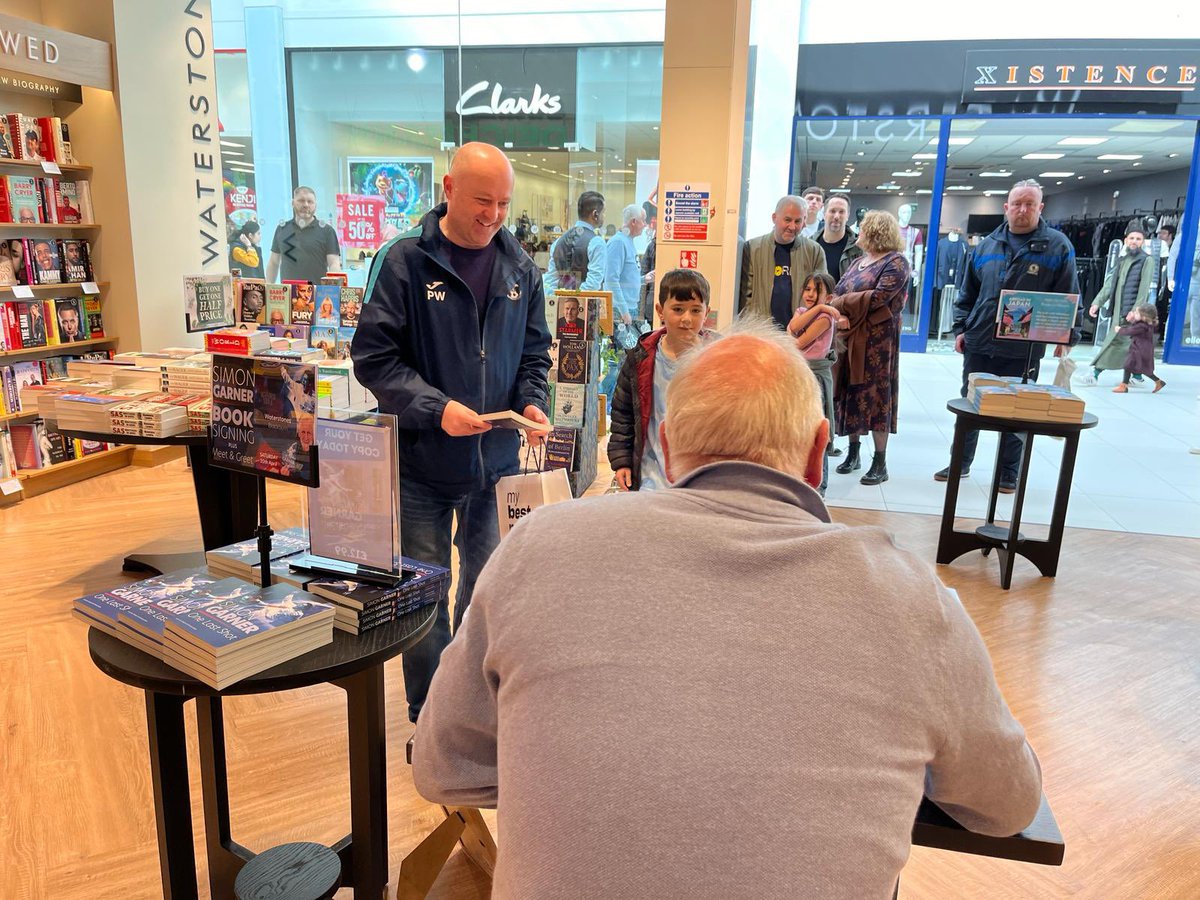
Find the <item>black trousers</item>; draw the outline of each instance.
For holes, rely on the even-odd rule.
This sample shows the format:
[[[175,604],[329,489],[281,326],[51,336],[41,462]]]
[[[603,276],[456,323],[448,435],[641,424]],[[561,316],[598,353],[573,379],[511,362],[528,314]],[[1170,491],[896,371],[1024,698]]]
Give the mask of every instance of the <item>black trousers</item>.
[[[964,353],[961,396],[966,398],[968,389],[968,376],[976,371],[1002,376],[1021,376],[1025,374],[1025,358],[994,357],[968,351]],[[1021,458],[1024,446],[1024,438],[1018,434],[1004,433],[1000,436],[1001,480],[1015,482],[1019,474]],[[963,464],[964,469],[971,468],[977,447],[979,433],[977,429],[969,429],[965,434]],[[1031,363],[1028,375],[1030,381],[1036,381],[1040,368],[1040,360],[1035,359]]]

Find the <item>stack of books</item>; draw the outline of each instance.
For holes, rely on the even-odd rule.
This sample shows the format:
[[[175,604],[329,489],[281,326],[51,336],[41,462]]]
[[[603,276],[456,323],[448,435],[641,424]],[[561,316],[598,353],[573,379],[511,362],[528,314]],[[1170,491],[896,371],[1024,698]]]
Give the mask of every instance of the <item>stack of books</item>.
[[[211,396],[188,406],[188,416],[189,432],[206,432],[209,425],[211,413]]]
[[[257,537],[227,546],[207,551],[205,555],[209,570],[223,575],[233,576],[258,583],[261,575]],[[306,528],[291,528],[273,533],[271,540],[271,562],[309,551],[309,536]]]
[[[1053,386],[1048,389],[1051,399],[1047,416],[1050,421],[1073,422],[1082,422],[1085,410],[1085,401],[1064,388]]]
[[[972,388],[970,399],[975,411],[982,415],[1004,417],[1014,417],[1016,406],[1016,393],[1011,386],[994,386],[990,385]]]
[[[140,389],[123,389],[114,388],[95,392],[83,393],[66,393],[57,396],[54,402],[54,412],[59,430],[109,433],[112,425],[111,414],[112,409],[124,403],[142,399],[151,393]]]
[[[224,328],[206,332],[204,338],[206,351],[210,353],[220,353],[232,355],[251,355],[271,348],[271,335],[266,331],[237,328]]]
[[[335,628],[356,635],[388,623],[413,610],[438,602],[450,581],[450,573],[447,569],[402,557],[402,580],[397,586],[387,588],[367,583],[324,577],[313,579],[307,583],[307,589],[323,599],[331,601],[335,604]]]
[[[161,382],[159,387],[163,392],[179,394],[199,394],[211,396],[212,389],[211,358],[206,354],[202,360],[194,357],[160,365]]]
[[[253,589],[248,593],[229,591],[222,597],[220,590],[223,580],[197,593],[210,595],[210,600],[179,611],[165,621],[163,656],[165,662],[221,691],[234,683],[331,643],[333,639],[334,609],[302,589],[285,584]]]
[[[1067,389],[1049,385],[1015,383],[1003,386],[985,385],[970,387],[968,398],[977,412],[984,415],[1033,421],[1066,422],[1082,422],[1086,403]]]
[[[152,392],[158,392],[161,388],[162,379],[161,366],[147,364],[144,359],[141,364],[122,366],[112,371],[112,385],[119,388],[130,387],[140,388]]]
[[[119,405],[110,410],[110,416],[112,431],[117,434],[162,437],[172,436],[188,430],[188,412],[186,407],[168,402],[156,401],[148,397],[147,399]]]
[[[73,615],[162,660],[218,690],[333,641],[333,607],[314,596],[286,584],[263,590],[237,578],[221,579],[200,568],[171,573],[84,597],[74,602]]]

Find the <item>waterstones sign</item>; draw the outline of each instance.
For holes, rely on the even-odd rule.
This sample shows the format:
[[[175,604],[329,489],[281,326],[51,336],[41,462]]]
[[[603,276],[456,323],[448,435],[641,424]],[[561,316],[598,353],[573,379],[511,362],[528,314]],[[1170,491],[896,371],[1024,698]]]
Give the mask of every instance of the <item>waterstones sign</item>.
[[[222,178],[219,152],[216,148],[215,66],[208,36],[212,27],[205,19],[210,5],[192,0],[180,1],[180,17],[177,37],[186,55],[186,62],[181,71],[186,80],[189,167],[193,174],[196,210],[195,237],[202,269],[215,262],[224,269],[225,256],[222,240],[224,235],[223,214]]]
[[[1079,101],[1142,102],[1150,99],[1198,102],[1197,88],[1200,83],[1200,52],[1190,50],[1104,49],[1099,50],[1055,49],[1033,50],[983,50],[967,52],[963,88],[963,102],[1015,102],[1036,99],[1047,92],[1074,94]]]
[[[461,83],[459,79],[458,51],[444,52],[445,116],[446,140],[461,144],[476,139],[507,149],[542,149],[560,147],[574,140],[577,50],[561,48],[512,48],[480,49],[468,48],[463,51]],[[461,116],[462,134],[458,131]]]

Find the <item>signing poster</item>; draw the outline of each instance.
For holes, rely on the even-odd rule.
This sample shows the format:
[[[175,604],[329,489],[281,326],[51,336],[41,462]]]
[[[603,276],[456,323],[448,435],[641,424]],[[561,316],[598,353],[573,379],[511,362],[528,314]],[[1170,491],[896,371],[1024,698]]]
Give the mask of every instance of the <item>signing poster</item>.
[[[382,198],[384,202],[384,227],[380,242],[386,241],[414,227],[423,215],[433,207],[434,176],[433,159],[389,158],[365,158],[351,157],[347,159],[348,171],[347,194]]]
[[[998,339],[1069,345],[1077,315],[1079,295],[1042,292],[1005,290],[1000,293],[997,311],[996,334]]]
[[[318,419],[316,437],[321,453],[321,487],[309,491],[309,528],[312,554],[391,572],[399,569],[399,502],[397,480],[397,449],[394,417],[367,415],[353,421]]]
[[[212,399],[209,450],[209,461],[216,466],[316,487],[318,483],[318,448],[315,442],[317,373],[315,365],[239,356],[214,354],[212,360]]]

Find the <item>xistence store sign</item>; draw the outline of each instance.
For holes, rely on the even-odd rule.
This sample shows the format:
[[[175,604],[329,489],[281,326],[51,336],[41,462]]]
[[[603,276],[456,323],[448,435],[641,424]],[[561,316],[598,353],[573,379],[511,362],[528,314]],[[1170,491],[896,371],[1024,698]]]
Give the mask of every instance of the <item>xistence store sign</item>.
[[[1191,103],[1200,101],[1197,88],[1200,83],[1200,52],[1186,50],[1104,49],[1097,50],[1057,49],[1033,50],[988,50],[968,51],[964,73],[963,102],[1016,102],[1032,99],[1040,92],[1053,91],[1078,94],[1079,99],[1115,102],[1141,102],[1151,98]]]

